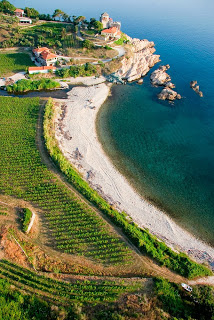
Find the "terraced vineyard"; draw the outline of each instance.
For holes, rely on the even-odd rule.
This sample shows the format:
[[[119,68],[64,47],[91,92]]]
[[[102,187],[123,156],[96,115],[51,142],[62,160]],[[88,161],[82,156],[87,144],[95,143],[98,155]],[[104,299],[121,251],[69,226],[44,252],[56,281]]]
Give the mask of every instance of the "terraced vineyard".
[[[112,280],[78,280],[74,279],[70,282],[65,282],[59,281],[39,275],[27,269],[18,266],[6,260],[0,260],[0,278],[6,278],[9,282],[22,289],[30,293],[35,293],[52,301],[58,302],[62,305],[65,305],[72,301],[91,302],[89,303],[96,302],[96,303],[104,301],[109,302],[113,302],[117,300],[121,294],[136,291],[142,286],[138,283],[126,284],[121,280],[116,282]]]
[[[39,110],[39,98],[25,98],[25,99],[2,97],[0,99],[0,144],[1,152],[5,156],[0,158],[0,193],[16,197],[32,203],[34,207],[38,207],[44,211],[45,221],[50,232],[50,240],[56,247],[64,252],[89,257],[105,264],[112,264],[129,263],[132,258],[132,253],[125,244],[102,218],[98,216],[96,212],[84,202],[77,197],[75,193],[64,184],[43,164],[35,142],[36,132]]]

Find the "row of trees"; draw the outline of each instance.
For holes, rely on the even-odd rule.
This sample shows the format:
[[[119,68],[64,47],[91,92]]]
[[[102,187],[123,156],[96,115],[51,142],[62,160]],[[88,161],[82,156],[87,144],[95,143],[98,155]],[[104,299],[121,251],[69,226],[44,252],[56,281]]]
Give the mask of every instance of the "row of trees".
[[[97,72],[96,66],[93,65],[89,63],[86,63],[86,64],[78,66],[71,66],[70,68],[66,68],[60,69],[56,71],[56,75],[62,78],[74,77],[75,78],[79,76],[83,76],[82,77],[95,75]]]
[[[52,15],[48,14],[41,14],[34,8],[25,7],[24,11],[27,16],[33,19],[37,19],[50,21],[55,20],[63,21],[69,23],[74,23],[72,24],[77,25],[82,22],[83,22],[87,25],[89,29],[93,28],[99,31],[102,30],[102,23],[94,18],[91,18],[88,22],[84,16],[77,16],[73,15],[72,17],[66,13],[59,9],[55,9],[54,13]],[[1,0],[0,3],[0,12],[2,12],[6,14],[14,14],[16,7],[8,1],[6,0]]]

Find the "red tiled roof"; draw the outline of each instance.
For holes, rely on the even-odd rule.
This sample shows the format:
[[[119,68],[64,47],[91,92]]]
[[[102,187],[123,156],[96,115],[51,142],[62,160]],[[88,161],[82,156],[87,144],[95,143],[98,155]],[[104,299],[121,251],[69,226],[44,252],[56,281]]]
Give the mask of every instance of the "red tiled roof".
[[[44,51],[49,51],[50,53],[50,51],[47,47],[43,47],[41,48],[37,48],[32,51],[35,52],[40,53]]]
[[[101,32],[102,33],[115,33],[119,30],[115,27],[111,27],[113,28],[106,29]]]
[[[16,13],[20,12],[18,13],[24,13],[24,10],[20,9],[17,8],[14,12],[18,12]]]
[[[58,57],[56,55],[52,53],[48,50],[49,51],[43,51],[41,54],[42,58],[45,60],[52,59]]]
[[[43,66],[41,67],[30,67],[29,66],[28,71],[35,71],[50,70],[54,70],[57,68],[53,66]]]

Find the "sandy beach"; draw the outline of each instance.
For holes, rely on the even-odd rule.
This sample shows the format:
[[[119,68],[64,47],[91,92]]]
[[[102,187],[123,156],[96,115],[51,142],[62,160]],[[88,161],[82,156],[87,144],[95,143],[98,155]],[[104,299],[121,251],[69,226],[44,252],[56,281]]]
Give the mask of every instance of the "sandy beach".
[[[119,211],[124,211],[140,226],[148,229],[159,238],[164,240],[172,248],[186,252],[197,260],[206,261],[214,268],[214,249],[196,238],[178,225],[168,216],[143,199],[133,188],[126,179],[119,173],[103,150],[96,133],[96,117],[98,111],[108,96],[110,92],[111,85],[105,84],[102,78],[92,78],[75,80],[78,82],[84,83],[85,87],[74,87],[68,94],[68,100],[61,100],[55,99],[59,106],[59,111],[56,126],[56,136],[60,147],[63,153],[78,170],[89,183],[95,189],[110,203],[114,205]],[[62,114],[60,106],[64,106]]]

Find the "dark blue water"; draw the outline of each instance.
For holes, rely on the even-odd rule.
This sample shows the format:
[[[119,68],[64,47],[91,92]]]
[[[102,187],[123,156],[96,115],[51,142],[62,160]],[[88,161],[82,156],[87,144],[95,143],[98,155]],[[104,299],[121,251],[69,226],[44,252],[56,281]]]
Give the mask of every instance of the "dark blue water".
[[[144,84],[140,86],[133,84],[125,86],[114,86],[113,95],[107,102],[100,113],[98,121],[99,134],[107,152],[118,167],[130,180],[144,196],[164,209],[177,221],[195,234],[214,245],[214,111],[213,86],[214,64],[214,0],[182,0],[178,1],[166,0],[149,0],[115,1],[101,2],[97,0],[72,2],[66,0],[54,1],[13,0],[14,5],[21,7],[25,6],[36,7],[39,11],[47,13],[59,8],[72,15],[84,15],[88,18],[93,17],[98,18],[101,12],[107,11],[114,19],[122,21],[122,30],[133,37],[146,38],[155,42],[157,51],[161,56],[162,64],[170,64],[171,68],[169,72],[178,91],[184,98],[172,105],[166,102],[162,103],[155,98],[160,89],[150,87],[149,77],[145,78]],[[199,98],[189,87],[190,80],[197,80],[204,94],[204,98]]]

